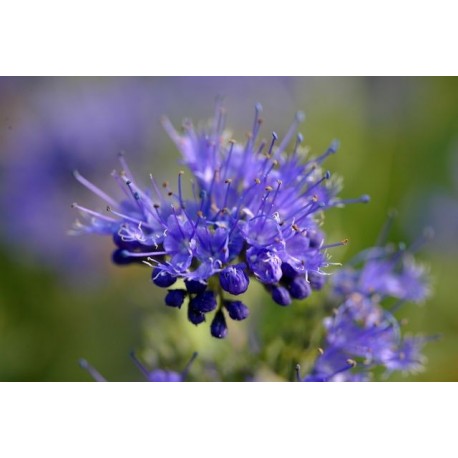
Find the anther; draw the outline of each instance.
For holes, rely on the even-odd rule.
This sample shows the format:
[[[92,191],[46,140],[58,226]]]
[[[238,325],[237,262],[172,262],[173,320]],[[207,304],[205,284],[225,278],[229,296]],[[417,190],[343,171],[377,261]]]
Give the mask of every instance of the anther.
[[[165,180],[162,184],[163,189],[164,188],[167,188],[168,186],[168,182],[166,181]]]
[[[324,354],[324,350],[320,347],[318,347],[317,350],[320,355],[323,355]]]
[[[231,184],[232,183],[232,179],[229,178],[225,180],[225,184]]]
[[[261,182],[262,181],[258,178],[256,178],[255,177],[254,182],[259,185]]]
[[[265,189],[267,192],[271,192],[273,190],[272,186],[266,186]]]
[[[347,359],[346,362],[348,364],[353,367],[356,367],[357,363],[357,362],[351,359]]]

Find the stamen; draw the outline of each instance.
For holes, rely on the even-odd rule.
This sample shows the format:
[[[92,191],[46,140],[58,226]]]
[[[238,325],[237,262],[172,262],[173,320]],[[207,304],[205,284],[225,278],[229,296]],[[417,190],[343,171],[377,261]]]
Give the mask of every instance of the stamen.
[[[126,190],[125,184],[119,173],[115,170],[113,170],[111,174],[111,175],[115,180],[117,183],[119,187],[128,199],[131,199],[132,196],[131,196],[130,192]]]
[[[152,186],[158,197],[161,203],[162,203],[166,200],[165,199],[157,183],[152,174],[150,174],[150,179]]]
[[[256,155],[258,155],[262,153],[262,151],[266,145],[268,143],[264,140],[262,140],[262,142],[260,144],[256,153]]]
[[[182,176],[184,173],[184,171],[180,171],[178,177],[178,191],[180,207],[183,209],[185,208],[185,207],[182,194]]]
[[[339,143],[338,140],[334,140],[328,148],[322,155],[317,158],[316,158],[314,162],[320,164],[330,155],[336,153],[339,147]]]
[[[304,113],[299,111],[300,112],[297,112],[294,120],[288,131],[276,152],[277,155],[281,153],[286,147],[290,141],[295,132],[296,132],[299,125],[305,118],[305,117]]]
[[[362,195],[362,196],[358,198],[348,199],[341,199],[330,205],[332,206],[336,206],[352,204],[359,203],[369,203],[370,201],[370,196],[366,195]]]
[[[278,134],[277,136],[276,132],[272,132],[272,139],[267,156],[269,156],[269,158],[272,154],[273,147],[275,143],[278,139]]]
[[[148,379],[149,375],[149,371],[147,369],[139,360],[136,356],[134,351],[132,351],[131,353],[130,351],[130,356],[134,363],[146,378]]]
[[[388,212],[387,220],[386,218],[386,220],[379,235],[378,234],[377,240],[375,246],[383,246],[386,244],[390,230],[391,230],[394,220],[394,219],[397,215],[397,210],[393,209]]]
[[[82,176],[79,172],[75,170],[73,173],[75,179],[92,192],[97,195],[103,200],[104,200],[111,205],[117,207],[118,203],[108,195],[99,188],[93,184],[88,180]]]
[[[227,155],[226,160],[223,166],[224,173],[222,173],[222,176],[225,181],[229,167],[229,166],[231,159],[234,146],[235,142],[234,140],[230,140],[229,145],[229,150]]]
[[[321,248],[319,249],[324,250],[330,248],[347,245],[349,241],[348,239],[345,239],[340,242],[335,243],[321,246]]]
[[[116,223],[118,221],[114,219],[102,214],[89,209],[85,207],[83,207],[76,203],[72,203],[70,208],[75,208],[82,212],[89,214],[93,216],[104,220],[107,221]]]
[[[191,366],[195,360],[197,358],[198,354],[197,352],[194,352],[189,361],[186,365],[184,369],[181,374],[183,380],[184,379],[187,377]]]
[[[135,218],[129,216],[112,209],[110,206],[107,206],[106,209],[107,212],[114,214],[119,217],[126,220],[130,221],[136,224],[140,224],[144,225],[149,228],[151,227],[146,223],[145,222]]]
[[[298,133],[296,137],[296,141],[293,152],[293,155],[297,155],[297,151],[299,146],[303,141],[303,135],[300,133]]]
[[[324,176],[308,188],[306,192],[307,194],[310,193],[311,190],[318,186],[323,182],[326,180],[330,179],[331,175],[332,174],[328,171],[323,175]]]
[[[118,158],[122,168],[125,173],[126,174],[131,178],[133,178],[133,175],[130,170],[125,159],[123,151],[118,153]]]
[[[84,359],[80,359],[79,362],[80,367],[88,372],[91,377],[97,382],[107,382],[107,380],[92,366]]]
[[[281,180],[277,180],[277,187],[274,195],[271,201],[271,203],[268,211],[266,212],[269,214],[271,213],[275,202],[279,192],[280,188],[282,184],[282,182]]]
[[[253,125],[252,134],[252,143],[253,145],[256,141],[257,136],[259,132],[260,126],[262,122],[262,121],[259,117],[259,115],[262,111],[262,105],[258,102],[255,106],[255,117]]]

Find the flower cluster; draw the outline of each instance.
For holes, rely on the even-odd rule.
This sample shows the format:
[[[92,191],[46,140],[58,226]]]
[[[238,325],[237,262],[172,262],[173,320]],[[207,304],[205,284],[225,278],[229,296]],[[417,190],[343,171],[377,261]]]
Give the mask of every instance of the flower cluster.
[[[409,372],[416,372],[422,369],[424,360],[421,350],[430,337],[402,337],[399,323],[393,314],[401,304],[407,301],[418,302],[424,300],[430,292],[429,280],[423,267],[415,263],[412,251],[402,246],[397,249],[390,245],[384,247],[374,247],[359,254],[353,261],[353,266],[344,268],[333,276],[333,291],[343,302],[335,311],[334,316],[325,319],[324,323],[326,330],[326,347],[317,359],[311,373],[302,381],[362,381],[370,379],[370,370],[382,366],[388,374],[394,371]],[[392,298],[397,301],[389,312],[382,305],[383,300]]]
[[[218,104],[214,120],[205,128],[196,130],[190,121],[185,121],[182,133],[177,132],[168,120],[164,120],[164,127],[182,154],[183,162],[191,172],[191,197],[185,197],[184,171],[180,171],[175,187],[166,182],[159,185],[151,175],[151,186],[146,190],[137,185],[124,159],[120,157],[122,171],[112,173],[125,198],[117,201],[76,172],[76,179],[106,202],[108,214],[104,214],[73,204],[85,217],[85,221],[75,223],[74,233],[98,233],[112,236],[117,247],[112,256],[116,264],[147,263],[152,269],[152,280],[158,287],[169,288],[181,279],[185,286],[169,290],[164,301],[168,306],[180,308],[187,299],[189,321],[196,325],[206,321],[206,314],[215,311],[211,324],[211,334],[221,339],[227,335],[226,315],[235,320],[244,320],[250,312],[244,303],[233,298],[244,293],[253,279],[263,284],[275,302],[283,306],[289,305],[293,299],[305,299],[315,290],[321,289],[325,281],[325,268],[330,264],[327,249],[346,243],[325,244],[325,235],[320,227],[320,215],[329,208],[342,206],[347,203],[368,201],[368,196],[347,200],[339,199],[340,183],[321,167],[325,159],[338,150],[335,142],[320,156],[308,159],[306,149],[301,146],[304,138],[296,131],[304,115],[299,112],[282,141],[275,132],[269,141],[259,140],[261,124],[261,106],[257,104],[252,129],[245,143],[236,143],[225,135],[225,111]],[[294,144],[291,153],[285,153],[290,144]]]

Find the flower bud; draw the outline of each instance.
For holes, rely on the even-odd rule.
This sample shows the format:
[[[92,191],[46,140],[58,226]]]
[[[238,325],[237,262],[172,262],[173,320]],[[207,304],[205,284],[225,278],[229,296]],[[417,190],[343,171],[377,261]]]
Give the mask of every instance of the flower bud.
[[[308,278],[310,285],[313,290],[321,290],[323,287],[325,283],[325,279],[324,275],[320,275],[319,273],[315,272],[308,272]]]
[[[205,292],[198,294],[193,298],[191,299],[190,304],[190,308],[201,313],[207,313],[212,311],[216,308],[217,304],[215,296],[212,291],[205,291]]]
[[[152,276],[153,283],[158,286],[164,288],[166,288],[172,285],[176,282],[176,277],[173,276],[169,273],[156,267],[156,268],[153,269]]]
[[[220,283],[222,288],[229,293],[234,295],[238,295],[243,293],[247,290],[249,283],[249,279],[244,270],[246,268],[245,264],[236,264],[238,265],[229,266],[222,271],[219,276]]]
[[[196,325],[197,325],[205,321],[205,317],[204,313],[201,312],[196,310],[190,306],[188,308],[188,320],[192,323]]]
[[[248,317],[249,314],[249,310],[247,306],[240,301],[225,301],[224,305],[229,314],[230,318],[234,320],[240,321],[243,320]]]
[[[304,276],[297,276],[289,285],[288,289],[291,296],[295,299],[304,299],[310,296],[311,292],[311,286],[306,280]]]
[[[196,280],[186,280],[184,281],[187,291],[192,294],[197,294],[202,293],[206,290],[207,286],[207,284]]]
[[[219,310],[215,315],[213,320],[211,324],[211,332],[212,336],[216,337],[221,339],[226,337],[228,331],[226,322],[223,311]]]
[[[169,291],[165,297],[165,302],[167,306],[181,308],[182,305],[187,294],[186,290],[180,289],[177,289],[173,290],[169,290]]]
[[[272,295],[272,299],[278,304],[282,306],[286,306],[290,304],[291,304],[292,300],[290,295],[288,291],[285,287],[281,286],[274,286],[272,289],[271,293]]]

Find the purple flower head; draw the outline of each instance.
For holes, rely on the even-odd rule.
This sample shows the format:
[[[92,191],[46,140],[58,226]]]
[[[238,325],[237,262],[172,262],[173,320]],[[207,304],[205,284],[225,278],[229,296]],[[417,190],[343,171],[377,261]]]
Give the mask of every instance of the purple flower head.
[[[225,111],[217,104],[215,117],[207,127],[195,129],[190,121],[185,121],[182,132],[178,132],[168,120],[164,120],[164,127],[182,154],[183,162],[191,172],[192,197],[185,196],[183,190],[184,172],[180,170],[176,184],[163,183],[160,187],[151,176],[149,189],[137,185],[123,158],[120,158],[122,171],[113,175],[125,197],[117,201],[78,174],[76,178],[108,204],[108,214],[102,214],[76,205],[86,220],[76,225],[75,231],[110,234],[123,252],[119,259],[126,264],[129,256],[144,262],[154,269],[153,279],[165,287],[174,279],[185,280],[189,300],[188,317],[195,325],[205,321],[205,314],[217,308],[212,333],[224,337],[222,322],[225,293],[237,295],[246,292],[251,278],[264,285],[282,306],[291,303],[291,296],[299,299],[308,297],[313,289],[320,290],[324,283],[324,269],[329,265],[327,250],[343,243],[324,245],[325,234],[319,228],[319,216],[328,209],[355,202],[367,202],[367,196],[346,201],[337,197],[340,187],[339,181],[321,167],[327,157],[337,151],[335,142],[325,153],[315,158],[308,158],[301,144],[304,138],[296,132],[303,116],[300,112],[283,138],[273,132],[269,140],[261,139],[261,106],[257,104],[251,133],[243,145],[229,139],[225,133]],[[288,265],[291,271],[285,279],[281,265]],[[200,288],[189,288],[190,282]],[[207,306],[210,297],[211,307]]]
[[[387,374],[395,371],[410,372],[422,370],[424,359],[420,352],[423,346],[430,338],[420,337],[414,337],[402,338],[399,323],[393,315],[381,307],[374,297],[367,297],[354,292],[335,312],[333,317],[325,319],[326,337],[326,345],[317,359],[311,372],[303,381],[351,381],[364,379],[369,377],[369,370],[378,367],[384,368]]]
[[[186,378],[190,368],[197,356],[197,353],[194,353],[184,369],[181,373],[159,369],[149,370],[144,366],[142,362],[138,359],[134,353],[131,353],[131,357],[136,365],[142,373],[148,382],[183,382]],[[107,380],[92,366],[84,359],[81,359],[79,363],[82,368],[87,371],[94,380],[98,382],[106,382]]]
[[[383,298],[390,297],[404,301],[423,302],[430,294],[429,278],[426,268],[416,263],[413,257],[413,253],[403,247],[396,248],[391,245],[384,247],[376,247],[366,250],[356,257],[349,267],[345,267],[333,276],[333,288],[336,295],[344,297],[354,292],[358,292],[366,296],[377,294]]]

